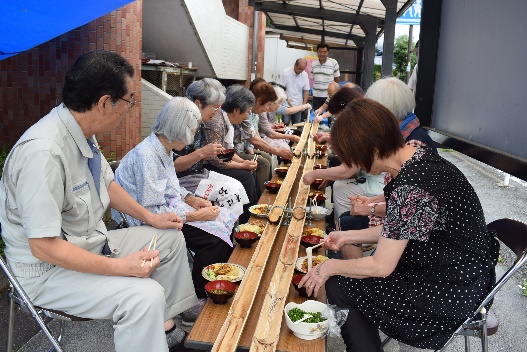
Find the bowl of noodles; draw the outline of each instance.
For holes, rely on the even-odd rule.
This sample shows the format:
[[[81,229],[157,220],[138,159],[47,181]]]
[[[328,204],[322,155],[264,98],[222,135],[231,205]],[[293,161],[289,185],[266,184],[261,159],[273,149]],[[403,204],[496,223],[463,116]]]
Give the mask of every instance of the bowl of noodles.
[[[213,303],[218,304],[223,304],[227,303],[229,299],[233,296],[235,292],[236,286],[235,284],[229,281],[225,280],[218,280],[209,282],[205,286],[205,290],[208,297],[212,299]]]

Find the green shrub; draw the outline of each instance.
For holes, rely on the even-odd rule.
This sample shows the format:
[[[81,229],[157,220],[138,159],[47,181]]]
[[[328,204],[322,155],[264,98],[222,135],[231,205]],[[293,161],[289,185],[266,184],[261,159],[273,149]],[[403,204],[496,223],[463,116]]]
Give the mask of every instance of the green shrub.
[[[8,147],[5,143],[2,147],[2,148],[0,151],[0,177],[1,179],[2,175],[4,163],[7,157],[9,150],[8,151]]]

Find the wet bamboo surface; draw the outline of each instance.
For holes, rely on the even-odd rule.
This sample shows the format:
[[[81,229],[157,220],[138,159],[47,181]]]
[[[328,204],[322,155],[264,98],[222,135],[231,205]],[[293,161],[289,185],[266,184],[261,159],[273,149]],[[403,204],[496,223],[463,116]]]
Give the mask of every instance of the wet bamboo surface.
[[[228,262],[244,265],[248,270],[233,299],[224,305],[217,305],[208,300],[187,340],[185,345],[191,348],[206,350],[223,351],[247,351],[255,334],[260,313],[275,272],[282,269],[282,263],[280,259],[285,242],[292,240],[287,231],[293,226],[286,227],[276,224],[268,223],[260,240],[249,249],[236,246]],[[286,327],[282,313],[279,318],[281,327],[278,327],[276,349],[280,351],[325,351],[325,340],[321,339],[309,341],[299,339]],[[282,294],[286,303],[291,301],[300,303],[306,300],[295,291],[290,282],[294,268],[289,265],[291,272],[287,285],[282,285]],[[300,166],[301,158],[296,158],[299,164],[298,172],[292,173],[293,182],[289,192],[292,197],[297,197],[298,190],[303,170]],[[295,226],[294,233],[297,237],[295,257],[306,255],[304,247],[298,248],[298,244],[302,231],[302,226]],[[266,190],[260,199],[260,205],[268,202],[268,195],[271,199],[274,204],[278,195],[269,194]],[[315,221],[315,226],[324,229],[324,221]],[[317,299],[325,302],[325,295],[323,291]],[[314,160],[307,160],[313,167]],[[268,251],[268,256],[263,255],[264,251]],[[325,163],[325,159],[317,162]],[[272,180],[277,180],[276,175]]]
[[[299,219],[293,217],[289,226],[281,249],[279,258],[268,288],[265,297],[251,345],[249,351],[263,351],[270,352],[275,351],[279,340],[283,313],[295,268],[295,264],[298,258],[299,247],[305,220],[305,216]],[[310,188],[310,186],[303,184],[300,177],[294,208],[301,207],[306,205]],[[314,162],[314,158],[307,158],[305,162],[302,174],[313,170]],[[313,143],[308,150],[314,151]]]

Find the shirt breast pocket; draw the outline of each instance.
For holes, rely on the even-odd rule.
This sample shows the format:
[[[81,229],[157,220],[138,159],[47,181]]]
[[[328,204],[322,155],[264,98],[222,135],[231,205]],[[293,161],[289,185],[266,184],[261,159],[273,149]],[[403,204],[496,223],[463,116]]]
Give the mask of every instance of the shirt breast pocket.
[[[94,224],[93,215],[93,210],[91,206],[91,200],[90,187],[87,181],[84,180],[73,185],[69,198],[70,207],[63,215],[63,228],[66,233],[75,233],[79,235],[84,235],[90,233]]]

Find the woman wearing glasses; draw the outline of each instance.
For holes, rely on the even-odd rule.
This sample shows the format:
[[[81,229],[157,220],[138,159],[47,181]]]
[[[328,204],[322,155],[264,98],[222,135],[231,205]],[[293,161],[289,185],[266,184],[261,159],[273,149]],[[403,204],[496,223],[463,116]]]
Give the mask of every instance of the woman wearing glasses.
[[[254,190],[254,181],[252,176],[249,172],[228,176],[214,171],[210,171],[204,167],[204,161],[215,157],[224,151],[223,145],[219,143],[207,143],[205,139],[204,124],[209,122],[225,100],[225,88],[218,80],[208,78],[193,82],[187,89],[186,95],[200,110],[202,120],[197,129],[192,143],[179,150],[174,150],[174,164],[181,186],[198,196],[205,198],[231,210],[237,215],[241,217],[240,221],[245,220],[244,211],[250,206],[256,203],[257,199]]]

